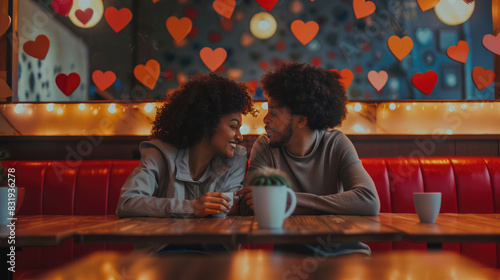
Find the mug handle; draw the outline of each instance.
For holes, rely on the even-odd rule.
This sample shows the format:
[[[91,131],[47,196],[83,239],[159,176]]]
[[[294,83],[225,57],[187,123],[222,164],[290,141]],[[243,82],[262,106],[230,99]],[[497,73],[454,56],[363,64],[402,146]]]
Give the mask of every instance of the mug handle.
[[[290,194],[291,198],[291,203],[289,208],[287,212],[285,213],[284,218],[285,219],[289,217],[292,214],[296,207],[296,196],[294,192],[294,191],[289,188],[286,188],[287,192]]]

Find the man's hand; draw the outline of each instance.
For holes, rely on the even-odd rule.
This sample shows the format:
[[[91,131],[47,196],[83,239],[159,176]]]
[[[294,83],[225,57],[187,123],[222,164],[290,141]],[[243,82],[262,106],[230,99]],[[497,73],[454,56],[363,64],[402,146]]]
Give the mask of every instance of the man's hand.
[[[240,196],[243,195],[240,199],[240,203],[243,203],[253,211],[254,209],[254,204],[252,194],[252,187],[250,186],[248,186],[236,192],[235,193],[236,196]]]
[[[208,215],[214,214],[218,214],[222,212],[228,213],[231,208],[228,202],[232,200],[228,197],[220,192],[210,192],[205,194],[198,200],[196,200],[194,207],[194,213],[195,217],[204,217]]]

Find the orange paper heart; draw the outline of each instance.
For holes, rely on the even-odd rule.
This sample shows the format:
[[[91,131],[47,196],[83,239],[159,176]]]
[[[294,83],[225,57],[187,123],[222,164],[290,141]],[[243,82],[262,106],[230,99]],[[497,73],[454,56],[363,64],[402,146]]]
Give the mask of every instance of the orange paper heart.
[[[34,40],[36,41],[28,41],[24,43],[23,48],[24,52],[29,55],[38,59],[43,60],[44,60],[48,52],[50,45],[50,39],[45,35],[40,35]]]
[[[319,30],[319,26],[316,22],[312,21],[305,23],[300,20],[296,20],[292,22],[291,26],[291,30],[296,38],[304,45],[308,43],[315,37]]]
[[[345,89],[346,90],[347,90],[352,82],[353,78],[353,74],[351,70],[349,69],[343,69],[339,72],[338,70],[334,69],[333,69],[329,71],[333,71],[339,73],[341,77],[341,79],[339,80],[343,85]]]
[[[156,60],[152,59],[151,59],[144,65],[140,64],[136,66],[134,70],[134,74],[137,80],[152,90],[154,87],[156,83],[160,73],[160,65]]]
[[[447,50],[447,55],[452,59],[459,62],[464,63],[466,62],[468,55],[469,50],[469,46],[467,42],[463,40],[460,40],[457,44],[457,46],[450,46]]]
[[[416,73],[412,78],[412,82],[415,87],[425,94],[430,95],[434,88],[437,83],[438,77],[437,73],[431,70],[429,70],[424,74],[420,73]]]
[[[435,7],[440,1],[441,0],[417,0],[417,2],[422,11],[424,11],[424,12]]]
[[[481,67],[478,66],[473,69],[472,74],[473,81],[478,89],[478,90],[482,90],[489,86],[490,84],[494,82],[495,78],[495,74],[494,71],[488,69],[486,70]]]
[[[5,81],[0,79],[0,100],[3,99],[5,99],[11,96],[12,96],[12,92],[10,88]]]
[[[356,19],[358,19],[363,18],[372,14],[376,9],[376,7],[374,3],[370,1],[360,0],[353,0],[353,8]]]
[[[256,38],[246,32],[243,32],[240,38],[240,43],[243,47],[247,47],[254,43],[255,39]]]
[[[490,34],[485,35],[483,38],[482,42],[486,49],[498,55],[500,55],[500,33],[499,33],[495,36],[494,36]]]
[[[219,14],[224,17],[229,19],[231,16],[235,8],[235,0],[215,0],[212,5],[214,10]]]
[[[192,21],[188,17],[184,17],[180,19],[174,16],[172,16],[167,19],[166,24],[167,29],[176,42],[179,43],[189,34],[192,28]]]
[[[368,73],[367,77],[372,86],[378,91],[379,91],[384,87],[388,80],[388,75],[386,71],[382,70],[377,73],[377,72],[373,70]]]
[[[204,47],[200,52],[200,57],[206,66],[212,71],[214,71],[220,67],[224,62],[227,56],[227,54],[226,50],[222,48],[218,48],[214,50],[208,47]]]
[[[62,73],[57,75],[55,80],[57,86],[61,91],[64,95],[68,96],[72,94],[78,87],[80,85],[81,79],[78,73],[70,73],[68,76]]]
[[[0,14],[0,36],[1,36],[7,31],[10,26],[11,22],[11,19],[9,15],[4,14]]]
[[[123,29],[130,21],[132,18],[132,12],[127,8],[123,8],[119,10],[118,10],[114,7],[108,7],[105,12],[105,16],[106,20],[112,29],[117,33]]]
[[[406,57],[409,54],[413,47],[413,42],[411,38],[407,36],[400,38],[398,36],[392,35],[388,40],[388,46],[390,50],[400,61]]]
[[[112,71],[108,71],[104,73],[99,70],[97,70],[93,72],[92,77],[93,80],[95,85],[102,91],[106,90],[108,88],[114,83],[116,79],[116,75]]]

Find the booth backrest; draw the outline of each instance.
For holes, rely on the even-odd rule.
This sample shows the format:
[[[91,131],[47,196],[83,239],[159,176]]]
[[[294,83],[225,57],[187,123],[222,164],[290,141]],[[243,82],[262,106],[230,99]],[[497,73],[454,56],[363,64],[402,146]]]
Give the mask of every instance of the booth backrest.
[[[404,213],[414,213],[413,192],[442,192],[442,213],[500,213],[500,157],[432,157],[410,158],[393,157],[395,158],[362,158],[363,165],[374,181],[381,201],[381,212]],[[127,177],[138,164],[139,160],[97,160],[76,162],[58,161],[3,161],[2,166],[15,168],[16,182],[17,186],[26,188],[25,198],[19,214],[23,215],[52,214],[75,215],[114,215],[120,190]],[[19,255],[18,267],[50,268],[90,253],[95,250],[110,249],[130,250],[132,245],[100,244],[74,244],[71,240],[57,247],[35,248],[25,248]],[[500,245],[476,243],[460,244],[450,243],[442,245],[444,250],[452,250],[477,260],[491,267],[500,267]],[[426,250],[426,244],[405,242],[395,243],[369,243],[374,253],[387,250],[408,249]]]

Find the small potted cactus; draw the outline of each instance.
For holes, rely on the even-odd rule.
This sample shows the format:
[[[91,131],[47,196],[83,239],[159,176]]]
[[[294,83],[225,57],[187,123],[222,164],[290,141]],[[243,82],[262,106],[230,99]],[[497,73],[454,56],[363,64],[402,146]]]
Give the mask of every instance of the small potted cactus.
[[[252,186],[252,193],[254,204],[254,210],[259,229],[282,229],[284,220],[291,215],[295,208],[296,204],[296,198],[295,193],[291,190],[291,186],[285,174],[275,169],[269,168],[252,172],[248,181],[250,186]],[[287,211],[287,199],[288,194],[291,196],[290,205]]]

